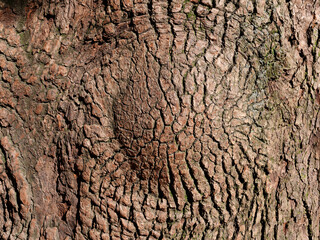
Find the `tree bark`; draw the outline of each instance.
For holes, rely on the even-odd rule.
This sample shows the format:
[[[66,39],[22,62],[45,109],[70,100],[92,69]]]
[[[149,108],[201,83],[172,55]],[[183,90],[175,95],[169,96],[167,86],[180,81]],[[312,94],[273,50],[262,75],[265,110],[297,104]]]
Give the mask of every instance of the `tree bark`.
[[[231,0],[46,0],[14,1],[0,0],[0,235],[1,239],[300,239],[319,239],[320,123],[319,109],[320,99],[320,64],[319,31],[320,9],[319,0]]]

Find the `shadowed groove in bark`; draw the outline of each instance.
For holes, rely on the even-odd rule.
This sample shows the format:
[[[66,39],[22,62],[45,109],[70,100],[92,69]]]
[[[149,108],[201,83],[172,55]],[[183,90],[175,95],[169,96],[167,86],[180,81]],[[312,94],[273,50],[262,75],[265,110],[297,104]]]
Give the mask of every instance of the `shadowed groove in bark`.
[[[15,13],[20,14],[24,14],[24,9],[30,0],[1,0],[5,5],[7,7],[11,8]]]

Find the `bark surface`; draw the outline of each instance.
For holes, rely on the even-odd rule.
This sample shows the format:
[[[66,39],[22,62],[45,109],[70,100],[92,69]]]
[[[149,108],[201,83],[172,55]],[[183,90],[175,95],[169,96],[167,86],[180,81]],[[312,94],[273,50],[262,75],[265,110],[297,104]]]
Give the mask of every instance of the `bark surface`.
[[[30,0],[0,1],[0,239],[246,239],[319,239],[320,193],[320,118],[319,114],[320,94],[320,52],[319,39],[320,4],[318,0],[169,0]]]

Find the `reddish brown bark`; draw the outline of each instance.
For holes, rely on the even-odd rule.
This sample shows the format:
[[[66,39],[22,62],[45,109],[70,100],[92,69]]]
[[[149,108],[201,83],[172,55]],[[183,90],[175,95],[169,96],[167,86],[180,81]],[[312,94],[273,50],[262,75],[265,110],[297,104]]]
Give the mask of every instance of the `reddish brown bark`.
[[[320,152],[319,109],[319,1],[311,1],[187,0],[164,1],[160,0],[100,0],[20,1],[0,1],[0,159],[0,239],[319,239],[319,156]]]

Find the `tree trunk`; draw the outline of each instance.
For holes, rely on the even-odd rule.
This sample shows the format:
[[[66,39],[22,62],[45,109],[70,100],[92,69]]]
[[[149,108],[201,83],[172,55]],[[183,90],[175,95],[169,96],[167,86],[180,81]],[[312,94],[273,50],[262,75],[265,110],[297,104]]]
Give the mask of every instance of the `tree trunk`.
[[[320,47],[319,40],[320,4],[318,0],[227,0],[29,0],[0,0],[0,235],[1,239],[259,239],[319,239],[320,193],[320,112]]]

